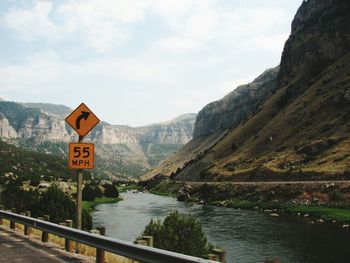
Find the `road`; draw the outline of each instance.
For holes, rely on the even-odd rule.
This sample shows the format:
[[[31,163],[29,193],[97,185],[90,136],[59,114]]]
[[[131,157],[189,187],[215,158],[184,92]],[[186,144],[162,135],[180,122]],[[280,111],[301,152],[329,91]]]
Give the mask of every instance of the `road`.
[[[271,185],[290,184],[305,184],[309,185],[316,184],[343,184],[345,185],[350,184],[350,180],[338,180],[336,181],[274,181],[268,182],[270,181],[250,182],[234,182],[230,181],[220,182],[202,182],[186,181],[184,182],[186,183],[196,185],[201,185],[206,183],[209,184],[223,184],[242,185]],[[185,181],[176,181],[176,182],[181,183]]]
[[[50,244],[44,244],[37,240],[31,237],[30,238],[8,229],[5,227],[0,227],[0,262],[13,263],[11,262],[46,263],[67,263],[65,262],[74,263],[82,263],[93,262],[92,260],[86,257],[79,257],[73,254],[60,250],[57,246]]]

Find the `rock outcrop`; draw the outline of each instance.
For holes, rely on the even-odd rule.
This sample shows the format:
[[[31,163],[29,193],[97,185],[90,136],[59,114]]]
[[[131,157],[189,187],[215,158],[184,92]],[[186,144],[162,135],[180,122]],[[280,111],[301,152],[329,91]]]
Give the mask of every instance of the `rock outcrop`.
[[[279,70],[279,66],[271,69],[267,70],[252,82],[248,84],[240,86],[220,100],[211,103],[206,106],[198,113],[194,128],[193,136],[196,137],[206,136],[226,129],[232,129],[236,127],[241,123],[246,120],[252,115],[257,112],[262,104],[277,88],[277,77]]]
[[[301,73],[304,74],[306,72],[311,75],[316,75],[322,72],[328,66],[349,52],[350,34],[350,26],[349,17],[350,9],[348,0],[310,0],[306,1],[304,0],[297,12],[292,23],[291,30],[291,34],[285,44],[281,61],[281,69],[279,75],[280,86],[287,84]]]
[[[0,114],[0,137],[3,138],[7,138],[11,139],[19,137],[16,131],[10,124],[7,118],[1,113]]]
[[[283,50],[280,67],[266,72],[250,84],[239,87],[221,100],[212,103],[204,107],[199,113],[196,120],[193,139],[174,155],[162,162],[160,166],[141,178],[146,181],[157,173],[164,174],[176,180],[191,181],[239,181],[312,180],[343,179],[350,178],[349,162],[350,132],[350,81],[350,2],[346,0],[309,0],[303,2],[292,23],[292,30]]]
[[[96,150],[98,167],[103,167],[105,175],[131,175],[135,176],[143,174],[175,151],[192,138],[193,127],[196,114],[187,114],[164,123],[150,125],[136,128],[124,125],[111,125],[105,122],[101,122],[84,140],[93,142],[97,145]],[[77,141],[75,132],[66,124],[64,119],[69,115],[72,110],[65,106],[59,105],[40,103],[28,103],[0,102],[0,138],[6,140],[10,140],[20,141],[20,145],[28,148],[31,150],[38,150],[47,153],[66,154],[67,150],[61,142]]]

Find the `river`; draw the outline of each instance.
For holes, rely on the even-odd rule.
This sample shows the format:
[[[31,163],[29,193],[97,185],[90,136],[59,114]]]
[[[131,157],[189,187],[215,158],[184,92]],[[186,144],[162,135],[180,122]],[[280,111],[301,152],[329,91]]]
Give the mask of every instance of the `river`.
[[[247,263],[262,262],[266,259],[278,258],[284,263],[294,262],[309,263],[343,263],[350,262],[350,231],[333,224],[308,224],[305,219],[293,216],[283,215],[279,217],[272,217],[260,212],[248,210],[239,210],[230,208],[207,206],[190,203],[179,202],[172,198],[145,193],[124,193],[126,200],[112,204],[103,204],[98,206],[93,214],[94,226],[106,226],[106,235],[131,242],[141,233],[153,217],[162,219],[174,210],[192,215],[201,221],[204,230],[210,242],[224,248],[227,252],[228,262]]]

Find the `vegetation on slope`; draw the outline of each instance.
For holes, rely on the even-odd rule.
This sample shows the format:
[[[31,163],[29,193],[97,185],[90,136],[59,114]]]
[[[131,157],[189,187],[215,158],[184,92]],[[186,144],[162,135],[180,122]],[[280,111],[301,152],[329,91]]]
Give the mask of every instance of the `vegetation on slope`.
[[[342,179],[350,178],[350,73],[350,51],[349,47],[350,37],[350,20],[345,10],[350,11],[349,1],[335,0],[324,2],[310,0],[303,2],[292,24],[292,32],[284,48],[276,89],[260,103],[256,109],[231,127],[224,126],[221,130],[211,133],[198,131],[197,133],[206,135],[194,139],[174,155],[144,177],[145,180],[160,174],[166,175],[176,180],[215,181],[309,180]],[[225,96],[223,104],[215,103],[206,108],[216,116],[220,116],[230,109],[221,106],[230,105],[226,100],[231,96]],[[211,120],[207,119],[208,123],[197,125],[196,128],[211,127]],[[243,102],[253,96],[247,91],[246,97],[241,95]],[[214,105],[222,107],[218,109]]]
[[[18,177],[22,180],[33,180],[37,182],[41,179],[45,180],[49,180],[67,178],[71,176],[68,172],[66,160],[62,157],[50,154],[39,153],[26,150],[7,143],[0,140],[0,173],[1,177],[8,176],[12,174]]]

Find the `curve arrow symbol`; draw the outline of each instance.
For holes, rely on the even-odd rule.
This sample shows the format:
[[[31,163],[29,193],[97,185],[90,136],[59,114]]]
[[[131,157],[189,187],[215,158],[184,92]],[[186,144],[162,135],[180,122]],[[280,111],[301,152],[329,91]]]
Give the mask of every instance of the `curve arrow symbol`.
[[[82,111],[81,110],[81,114],[76,120],[76,129],[80,129],[80,123],[82,119],[87,120],[88,116],[89,118],[90,112]]]

